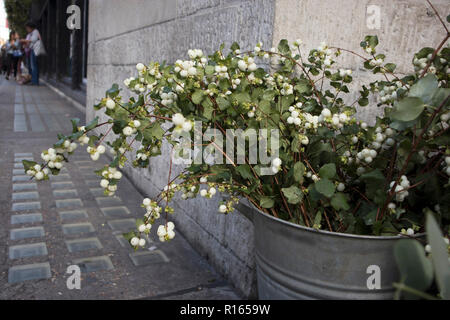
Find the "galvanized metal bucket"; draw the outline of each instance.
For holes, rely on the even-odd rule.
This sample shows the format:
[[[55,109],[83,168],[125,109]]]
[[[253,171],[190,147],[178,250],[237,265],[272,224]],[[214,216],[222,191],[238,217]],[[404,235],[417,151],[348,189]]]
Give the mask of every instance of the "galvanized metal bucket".
[[[393,253],[394,244],[403,236],[365,236],[319,231],[284,221],[268,215],[255,208],[250,208],[246,206],[248,210],[252,210],[255,229],[255,242],[257,273],[257,279],[259,299],[359,299],[393,299],[394,293],[393,282],[398,281],[399,276]],[[371,289],[376,282],[373,277],[379,277],[380,289]]]

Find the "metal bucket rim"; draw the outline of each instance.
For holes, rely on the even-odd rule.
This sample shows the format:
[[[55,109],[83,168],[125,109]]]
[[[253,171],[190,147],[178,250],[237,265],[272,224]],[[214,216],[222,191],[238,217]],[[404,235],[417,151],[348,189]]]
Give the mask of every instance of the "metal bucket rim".
[[[388,240],[411,239],[416,239],[425,236],[425,233],[414,234],[413,236],[406,236],[401,234],[394,236],[381,236],[365,235],[349,234],[337,232],[333,232],[325,230],[319,230],[312,228],[296,224],[270,215],[262,211],[257,208],[250,202],[251,208],[266,218],[273,220],[275,222],[283,224],[287,226],[309,232],[322,234],[326,236],[335,237],[351,238],[371,240]]]

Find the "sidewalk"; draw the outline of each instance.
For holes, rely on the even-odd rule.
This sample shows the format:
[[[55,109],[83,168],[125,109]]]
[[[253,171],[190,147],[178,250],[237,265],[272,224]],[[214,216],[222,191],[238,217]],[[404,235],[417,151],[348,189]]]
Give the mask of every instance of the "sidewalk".
[[[39,162],[41,151],[51,146],[56,140],[56,134],[70,127],[70,119],[74,117],[84,119],[84,115],[46,87],[18,86],[1,76],[0,83],[0,180],[0,299],[229,299],[239,298],[223,279],[196,253],[179,233],[173,241],[160,244],[153,231],[145,248],[136,252],[124,241],[120,234],[135,227],[135,219],[143,216],[144,212],[140,205],[143,197],[125,177],[121,180],[116,198],[103,197],[98,178],[93,171],[108,162],[104,158],[92,163],[83,147],[79,147],[64,171],[58,176],[37,184],[24,175],[21,159],[33,159]],[[81,289],[69,290],[66,285],[67,277],[66,268],[73,264],[79,265],[82,271]]]

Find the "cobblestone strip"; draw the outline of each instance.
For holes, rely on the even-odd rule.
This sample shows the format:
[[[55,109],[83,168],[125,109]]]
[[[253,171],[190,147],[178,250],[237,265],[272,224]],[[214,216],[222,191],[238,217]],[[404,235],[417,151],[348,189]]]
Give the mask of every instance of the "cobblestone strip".
[[[14,241],[29,240],[39,238],[43,238],[45,235],[44,227],[37,225],[43,222],[43,216],[39,211],[41,207],[36,183],[30,181],[30,177],[23,174],[23,169],[22,160],[33,160],[33,153],[14,153],[13,185],[11,225],[15,227],[10,230],[10,240]],[[44,263],[22,264],[18,264],[9,268],[8,273],[8,282],[12,284],[30,280],[46,279],[51,277],[51,271],[49,261]],[[14,245],[9,245],[8,258],[13,261],[21,261],[24,259],[48,255],[47,247],[45,242],[39,242]]]

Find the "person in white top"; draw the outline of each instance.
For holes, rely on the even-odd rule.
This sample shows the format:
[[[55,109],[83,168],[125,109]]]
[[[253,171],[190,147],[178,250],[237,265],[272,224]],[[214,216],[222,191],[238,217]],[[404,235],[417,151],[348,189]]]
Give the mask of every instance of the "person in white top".
[[[39,85],[39,68],[37,56],[35,52],[36,44],[41,38],[40,34],[36,27],[36,25],[32,22],[28,22],[25,26],[28,33],[27,38],[20,41],[24,44],[27,45],[30,50],[30,72],[32,76],[32,81],[31,81],[33,85]]]

